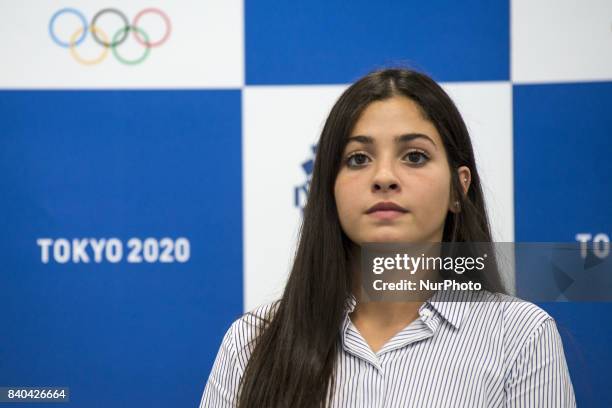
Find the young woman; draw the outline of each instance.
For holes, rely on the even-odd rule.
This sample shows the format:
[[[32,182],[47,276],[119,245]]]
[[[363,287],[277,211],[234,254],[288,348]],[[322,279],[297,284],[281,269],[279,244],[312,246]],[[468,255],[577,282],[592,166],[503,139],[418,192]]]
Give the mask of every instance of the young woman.
[[[469,274],[469,278],[482,284],[484,292],[508,301],[470,302],[463,298],[440,299],[436,294],[424,302],[361,302],[359,292],[359,244],[369,242],[491,242],[490,228],[469,134],[456,106],[439,85],[426,75],[405,68],[374,71],[350,86],[331,109],[320,138],[294,264],[281,299],[259,307],[234,322],[225,335],[201,400],[201,407],[277,408],[348,407],[575,407],[575,399],[561,341],[554,319],[533,303],[520,302],[505,293],[498,270]]]

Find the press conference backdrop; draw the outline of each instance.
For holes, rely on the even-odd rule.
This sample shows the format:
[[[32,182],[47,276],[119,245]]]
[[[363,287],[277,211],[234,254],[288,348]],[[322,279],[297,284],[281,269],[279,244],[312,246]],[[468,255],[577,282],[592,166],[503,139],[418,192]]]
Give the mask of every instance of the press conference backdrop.
[[[243,312],[280,296],[289,268],[320,131],[332,104],[348,85],[372,69],[399,64],[424,71],[440,82],[455,100],[471,131],[496,241],[608,242],[612,232],[612,164],[612,2],[606,0],[424,1],[321,1],[297,2],[216,0],[146,1],[32,1],[0,3],[0,382],[0,386],[69,386],[71,407],[158,406],[197,406],[222,337],[231,322]],[[541,303],[558,320],[579,405],[611,407],[612,309],[609,303]]]

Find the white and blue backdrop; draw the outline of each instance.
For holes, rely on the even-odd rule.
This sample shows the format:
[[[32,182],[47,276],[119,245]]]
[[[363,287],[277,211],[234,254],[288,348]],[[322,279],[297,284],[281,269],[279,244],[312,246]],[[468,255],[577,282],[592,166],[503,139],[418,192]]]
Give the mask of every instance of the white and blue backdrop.
[[[0,386],[69,386],[71,407],[197,407],[223,333],[242,312],[279,296],[290,265],[317,139],[330,106],[348,85],[372,69],[401,63],[426,72],[443,85],[458,105],[471,132],[497,241],[609,242],[612,230],[612,3],[608,0],[329,1],[294,2],[218,0],[132,1],[1,1],[0,7]],[[609,303],[542,303],[559,323],[579,405],[612,407],[612,308]]]

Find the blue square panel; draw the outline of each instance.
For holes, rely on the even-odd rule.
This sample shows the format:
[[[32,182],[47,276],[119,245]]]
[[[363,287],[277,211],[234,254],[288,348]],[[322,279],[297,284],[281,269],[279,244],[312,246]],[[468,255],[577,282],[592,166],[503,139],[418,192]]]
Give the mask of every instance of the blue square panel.
[[[515,194],[515,239],[522,242],[544,241],[555,242],[575,242],[579,233],[588,242],[609,238],[612,234],[612,183],[610,176],[612,169],[610,158],[612,151],[612,83],[585,83],[513,86]],[[539,304],[554,317],[561,335],[577,401],[577,406],[612,407],[612,395],[609,391],[610,376],[609,368],[612,363],[612,332],[612,307],[611,303],[579,302],[559,302]],[[529,283],[532,274],[543,271],[518,269],[517,282]]]
[[[0,383],[4,386],[70,386],[72,407],[152,407],[193,406],[199,399],[223,335],[229,323],[243,313],[242,254],[241,91],[125,91],[1,91],[0,96],[0,251],[2,257],[0,295],[2,335],[0,339]]]
[[[349,83],[376,67],[392,64],[404,64],[425,71],[440,81],[509,80],[509,1],[503,1],[403,1],[375,2],[360,0],[347,2],[315,0],[308,2],[246,1],[245,8],[246,83],[250,85],[269,84],[320,84]]]
[[[610,158],[612,151],[612,83],[586,83],[513,86],[515,194],[516,241],[541,241],[574,242],[576,234],[590,234],[594,237],[602,233],[609,235],[612,231],[612,180],[610,176],[612,165]]]

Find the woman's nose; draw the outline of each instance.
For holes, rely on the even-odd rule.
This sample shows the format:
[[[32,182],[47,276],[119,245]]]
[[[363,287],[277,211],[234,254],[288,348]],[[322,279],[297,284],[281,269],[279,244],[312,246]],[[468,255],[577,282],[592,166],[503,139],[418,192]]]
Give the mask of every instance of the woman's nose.
[[[399,185],[397,183],[393,182],[378,182],[374,183],[374,191],[378,191],[381,190],[386,191],[391,190],[395,190],[399,189]]]
[[[380,191],[399,190],[399,182],[393,171],[387,166],[383,167],[380,167],[374,177],[372,187],[374,192]]]

